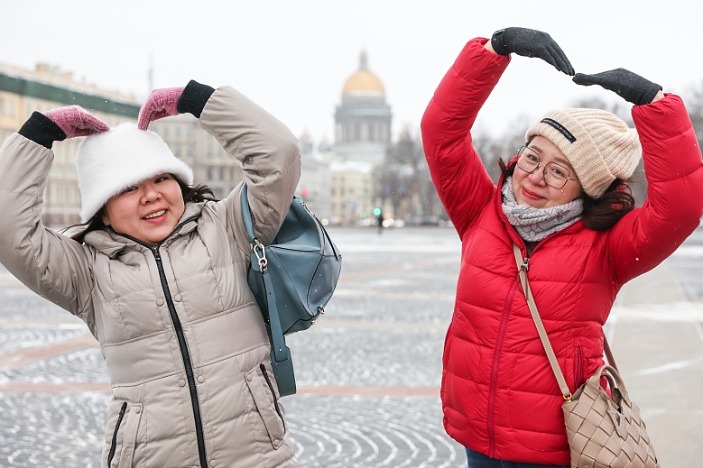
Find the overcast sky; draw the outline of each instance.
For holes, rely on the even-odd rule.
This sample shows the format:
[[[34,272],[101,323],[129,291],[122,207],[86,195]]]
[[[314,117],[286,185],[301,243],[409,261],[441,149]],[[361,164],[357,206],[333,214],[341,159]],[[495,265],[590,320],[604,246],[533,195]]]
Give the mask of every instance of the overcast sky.
[[[148,68],[153,63],[153,87],[183,86],[192,78],[215,87],[228,84],[239,89],[285,122],[297,136],[306,131],[315,139],[334,139],[334,111],[340,100],[343,83],[357,68],[361,49],[368,52],[369,68],[383,81],[393,113],[394,136],[405,126],[418,133],[421,116],[437,84],[467,40],[477,36],[489,37],[495,29],[516,25],[549,32],[566,52],[577,72],[592,73],[618,67],[628,68],[664,86],[664,90],[684,94],[703,83],[703,1],[669,0],[665,2],[600,0],[583,2],[524,0],[252,0],[236,1],[122,0],[115,2],[88,0],[2,0],[3,25],[0,29],[0,62],[31,68],[38,62],[48,62],[100,86],[133,93],[142,99],[149,93]],[[478,126],[498,133],[522,114],[535,118],[550,109],[569,106],[582,97],[616,98],[605,90],[579,87],[540,60],[516,57],[480,115]]]

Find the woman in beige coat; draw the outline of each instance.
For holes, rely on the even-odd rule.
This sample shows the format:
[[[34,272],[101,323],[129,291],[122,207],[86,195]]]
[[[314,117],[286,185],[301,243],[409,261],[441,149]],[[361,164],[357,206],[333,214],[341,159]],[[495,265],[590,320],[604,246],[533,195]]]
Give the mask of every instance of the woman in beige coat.
[[[301,173],[297,141],[282,123],[229,86],[215,89],[191,80],[186,87],[154,90],[142,108],[138,127],[126,123],[113,129],[76,105],[31,116],[19,132],[8,137],[0,151],[0,212],[4,214],[0,229],[0,262],[29,288],[84,320],[99,344],[106,361],[112,389],[103,448],[102,467],[295,467],[294,452],[270,364],[269,341],[260,311],[246,281],[249,247],[240,212],[241,183],[224,200],[215,201],[204,187],[192,187],[192,169],[175,157],[158,135],[146,129],[152,120],[187,112],[198,117],[203,128],[217,138],[226,151],[241,162],[257,237],[266,243],[272,239],[283,220]],[[88,135],[77,151],[77,165],[81,199],[82,232],[72,238],[52,231],[41,225],[42,193],[53,158],[52,141]]]

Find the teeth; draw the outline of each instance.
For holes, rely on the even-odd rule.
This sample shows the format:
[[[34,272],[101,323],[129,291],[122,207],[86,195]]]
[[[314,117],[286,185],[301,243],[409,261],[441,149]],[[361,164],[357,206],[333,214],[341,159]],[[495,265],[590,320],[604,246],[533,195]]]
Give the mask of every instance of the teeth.
[[[167,211],[164,209],[146,216],[145,215],[145,219],[150,219],[158,217],[162,215]]]

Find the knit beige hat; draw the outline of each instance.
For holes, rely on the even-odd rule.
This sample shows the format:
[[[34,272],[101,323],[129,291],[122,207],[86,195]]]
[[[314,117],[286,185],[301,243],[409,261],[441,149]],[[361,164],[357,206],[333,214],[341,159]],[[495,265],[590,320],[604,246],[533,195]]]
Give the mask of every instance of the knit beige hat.
[[[528,129],[525,137],[528,142],[533,136],[541,135],[557,146],[572,166],[586,194],[594,198],[602,196],[612,182],[617,178],[625,180],[632,175],[641,157],[641,147],[636,130],[628,127],[621,119],[611,113],[599,109],[581,108],[573,108],[548,112],[543,118]]]

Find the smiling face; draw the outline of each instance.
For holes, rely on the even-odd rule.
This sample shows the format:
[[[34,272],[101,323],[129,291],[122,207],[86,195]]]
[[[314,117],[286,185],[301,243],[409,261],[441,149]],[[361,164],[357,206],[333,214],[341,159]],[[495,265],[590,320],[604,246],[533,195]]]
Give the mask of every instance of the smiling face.
[[[580,197],[582,193],[581,183],[577,179],[574,170],[558,147],[544,137],[537,135],[529,143],[529,149],[538,155],[540,164],[538,168],[530,173],[523,170],[519,167],[515,168],[512,178],[512,186],[516,201],[521,205],[528,205],[532,207],[541,209],[560,205],[568,203]],[[567,169],[570,173],[570,178],[562,188],[555,188],[547,184],[544,177],[544,167],[551,162],[554,162]]]
[[[165,173],[151,178],[129,187],[107,201],[105,207],[104,224],[111,227],[116,232],[130,236],[148,245],[154,245],[165,239],[173,230],[184,213],[185,205],[180,185],[173,175]]]

